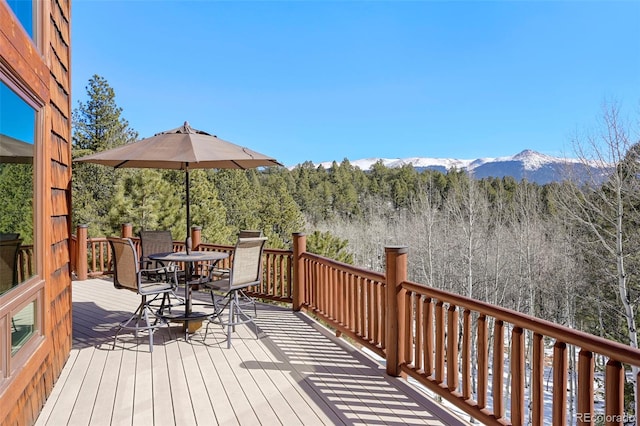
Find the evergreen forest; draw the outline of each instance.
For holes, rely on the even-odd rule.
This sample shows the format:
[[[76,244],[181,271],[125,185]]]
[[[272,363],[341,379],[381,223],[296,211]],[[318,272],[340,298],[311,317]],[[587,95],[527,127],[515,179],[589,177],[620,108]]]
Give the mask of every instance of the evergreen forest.
[[[326,169],[307,162],[290,169],[279,167],[254,170],[196,170],[191,172],[191,213],[193,225],[201,226],[203,241],[232,245],[240,229],[263,229],[271,248],[291,248],[292,232],[306,232],[308,250],[347,263],[377,271],[383,271],[385,245],[406,245],[409,249],[409,280],[468,296],[637,347],[637,310],[640,294],[640,185],[638,165],[639,139],[615,105],[604,107],[598,134],[576,141],[576,156],[582,161],[600,161],[617,165],[612,176],[594,178],[592,185],[575,186],[570,179],[542,186],[505,177],[476,180],[461,171],[417,171],[411,167],[389,168],[377,163],[370,171],[363,171],[344,160]],[[73,225],[88,224],[90,236],[118,235],[122,223],[133,223],[134,233],[144,229],[171,229],[175,240],[185,239],[186,221],[184,203],[184,174],[180,171],[145,169],[114,169],[94,164],[73,163]],[[86,85],[87,100],[78,104],[73,113],[73,158],[135,141],[139,136],[129,125],[115,101],[115,93],[104,78],[96,75]]]

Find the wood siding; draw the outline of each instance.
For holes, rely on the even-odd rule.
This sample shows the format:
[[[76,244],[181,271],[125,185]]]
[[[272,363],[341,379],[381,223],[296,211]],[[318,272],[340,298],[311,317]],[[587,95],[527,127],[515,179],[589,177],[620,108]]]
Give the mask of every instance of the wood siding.
[[[16,82],[27,89],[38,104],[43,105],[36,124],[38,138],[43,142],[37,152],[40,157],[36,163],[39,184],[36,188],[37,205],[36,212],[36,224],[39,236],[36,250],[42,284],[43,319],[41,323],[44,339],[18,371],[9,378],[9,382],[0,395],[0,425],[27,425],[35,423],[40,411],[62,370],[71,350],[71,277],[69,252],[71,229],[71,157],[70,0],[39,1],[38,19],[34,24],[40,50],[23,31],[4,0],[0,0],[0,65],[9,71]]]

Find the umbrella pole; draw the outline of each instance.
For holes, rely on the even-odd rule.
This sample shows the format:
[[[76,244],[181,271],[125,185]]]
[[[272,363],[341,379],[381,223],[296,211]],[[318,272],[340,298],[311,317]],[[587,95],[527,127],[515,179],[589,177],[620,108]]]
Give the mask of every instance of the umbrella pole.
[[[186,198],[186,222],[187,230],[185,244],[185,249],[188,254],[191,250],[191,244],[192,242],[190,236],[191,225],[190,210],[190,188],[189,167],[189,163],[186,163],[185,170],[185,176]]]

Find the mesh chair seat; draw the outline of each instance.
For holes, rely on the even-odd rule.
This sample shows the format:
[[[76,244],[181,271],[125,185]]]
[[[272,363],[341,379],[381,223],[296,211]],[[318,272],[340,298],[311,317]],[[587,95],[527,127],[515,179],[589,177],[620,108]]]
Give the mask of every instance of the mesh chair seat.
[[[114,286],[119,289],[125,289],[138,293],[141,297],[141,302],[131,317],[119,324],[114,337],[114,348],[119,332],[123,329],[132,329],[136,338],[139,331],[149,331],[149,350],[153,353],[153,334],[156,328],[170,324],[161,316],[165,305],[165,297],[174,293],[177,280],[176,271],[168,271],[164,268],[147,269],[141,268],[136,249],[131,240],[127,238],[108,238],[113,255],[114,263]],[[157,297],[162,297],[162,302],[156,311],[151,304]],[[148,277],[151,272],[166,277],[162,280],[155,278],[150,280]]]
[[[227,348],[231,347],[231,337],[236,325],[253,322],[256,315],[255,301],[243,291],[249,287],[259,285],[262,279],[262,255],[266,238],[262,237],[255,238],[239,238],[234,249],[232,264],[227,277],[210,281],[204,284],[210,289],[212,301],[214,306],[214,313],[209,317],[205,337],[210,323],[218,323],[227,328]],[[224,309],[228,309],[228,314],[225,320],[223,313]],[[247,310],[247,306],[253,308],[253,314]],[[220,297],[217,292],[223,293]]]

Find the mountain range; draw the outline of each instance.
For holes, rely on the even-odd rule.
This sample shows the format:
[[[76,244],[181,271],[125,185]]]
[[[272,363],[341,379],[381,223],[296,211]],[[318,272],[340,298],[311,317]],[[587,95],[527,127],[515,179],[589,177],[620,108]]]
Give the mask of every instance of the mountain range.
[[[484,158],[472,160],[433,158],[418,157],[399,159],[371,158],[349,161],[352,165],[366,171],[371,169],[374,164],[380,162],[387,167],[393,168],[411,165],[418,171],[435,170],[445,173],[454,169],[466,171],[479,179],[490,177],[496,177],[500,178],[509,176],[518,181],[524,179],[541,185],[553,182],[559,182],[571,176],[574,181],[585,182],[589,176],[606,176],[607,170],[595,165],[588,165],[576,159],[563,158],[547,155],[531,150],[525,150],[515,155],[495,158]],[[323,162],[315,165],[321,165],[325,168],[330,168],[333,162]]]

